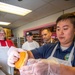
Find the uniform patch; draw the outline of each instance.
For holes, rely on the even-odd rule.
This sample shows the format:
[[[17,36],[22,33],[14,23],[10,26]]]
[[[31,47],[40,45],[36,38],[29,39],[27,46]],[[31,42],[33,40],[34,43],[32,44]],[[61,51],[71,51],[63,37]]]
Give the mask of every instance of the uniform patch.
[[[67,60],[69,59],[70,53],[69,53],[65,55],[64,59]],[[75,60],[74,59],[74,56],[73,54],[71,61]]]
[[[66,60],[70,59],[69,58],[70,53],[69,53],[65,55],[64,59]]]

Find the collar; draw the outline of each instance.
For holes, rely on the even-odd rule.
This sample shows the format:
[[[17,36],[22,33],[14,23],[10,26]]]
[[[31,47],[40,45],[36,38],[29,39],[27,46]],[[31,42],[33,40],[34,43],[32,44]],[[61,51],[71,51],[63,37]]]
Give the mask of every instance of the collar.
[[[6,44],[5,40],[0,40],[1,47],[2,46],[6,46]]]
[[[70,52],[71,52],[72,49],[74,45],[74,42],[72,43],[70,47],[63,51],[62,50],[60,46],[60,42],[58,42],[57,50],[59,50],[63,52],[67,52],[65,51]]]

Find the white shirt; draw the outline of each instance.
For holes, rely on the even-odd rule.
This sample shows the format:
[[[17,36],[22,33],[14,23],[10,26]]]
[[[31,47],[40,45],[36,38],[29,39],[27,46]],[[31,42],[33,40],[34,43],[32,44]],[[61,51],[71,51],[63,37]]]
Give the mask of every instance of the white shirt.
[[[36,49],[34,48],[39,48],[39,44],[35,41],[34,40],[31,42],[26,41],[22,46],[22,49],[29,50]]]

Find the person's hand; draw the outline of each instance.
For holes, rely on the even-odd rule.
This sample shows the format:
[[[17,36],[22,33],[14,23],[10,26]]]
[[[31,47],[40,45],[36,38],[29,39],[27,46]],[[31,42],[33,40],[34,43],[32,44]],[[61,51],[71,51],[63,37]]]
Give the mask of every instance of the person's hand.
[[[20,70],[20,74],[23,75],[59,75],[60,71],[60,65],[56,62],[58,61],[53,60],[43,59],[38,60],[34,59],[35,60],[31,59],[27,62],[30,64],[23,66]]]
[[[19,52],[25,51],[19,48],[13,47],[11,47],[8,52],[8,58],[7,62],[9,66],[14,67],[15,67],[14,63],[20,58]]]
[[[34,72],[33,70],[34,74],[35,75],[59,75],[60,71],[60,66],[56,60],[54,59],[49,59],[51,60],[47,59],[42,59],[44,60],[40,60],[38,63],[34,64],[33,68],[34,66]]]
[[[23,66],[18,70],[20,71],[20,75],[33,75],[33,65],[39,61],[40,60],[30,59],[29,59],[27,63],[28,64]]]

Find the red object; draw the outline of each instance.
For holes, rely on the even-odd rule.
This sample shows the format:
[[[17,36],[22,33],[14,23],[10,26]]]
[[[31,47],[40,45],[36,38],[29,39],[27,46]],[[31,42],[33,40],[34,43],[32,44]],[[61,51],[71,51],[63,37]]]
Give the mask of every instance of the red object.
[[[15,46],[13,42],[10,40],[0,40],[1,46],[5,46],[8,45],[9,47],[14,46]],[[7,45],[6,43],[7,41]]]
[[[14,46],[15,46],[13,42],[11,40],[7,40],[7,43],[9,47]]]

